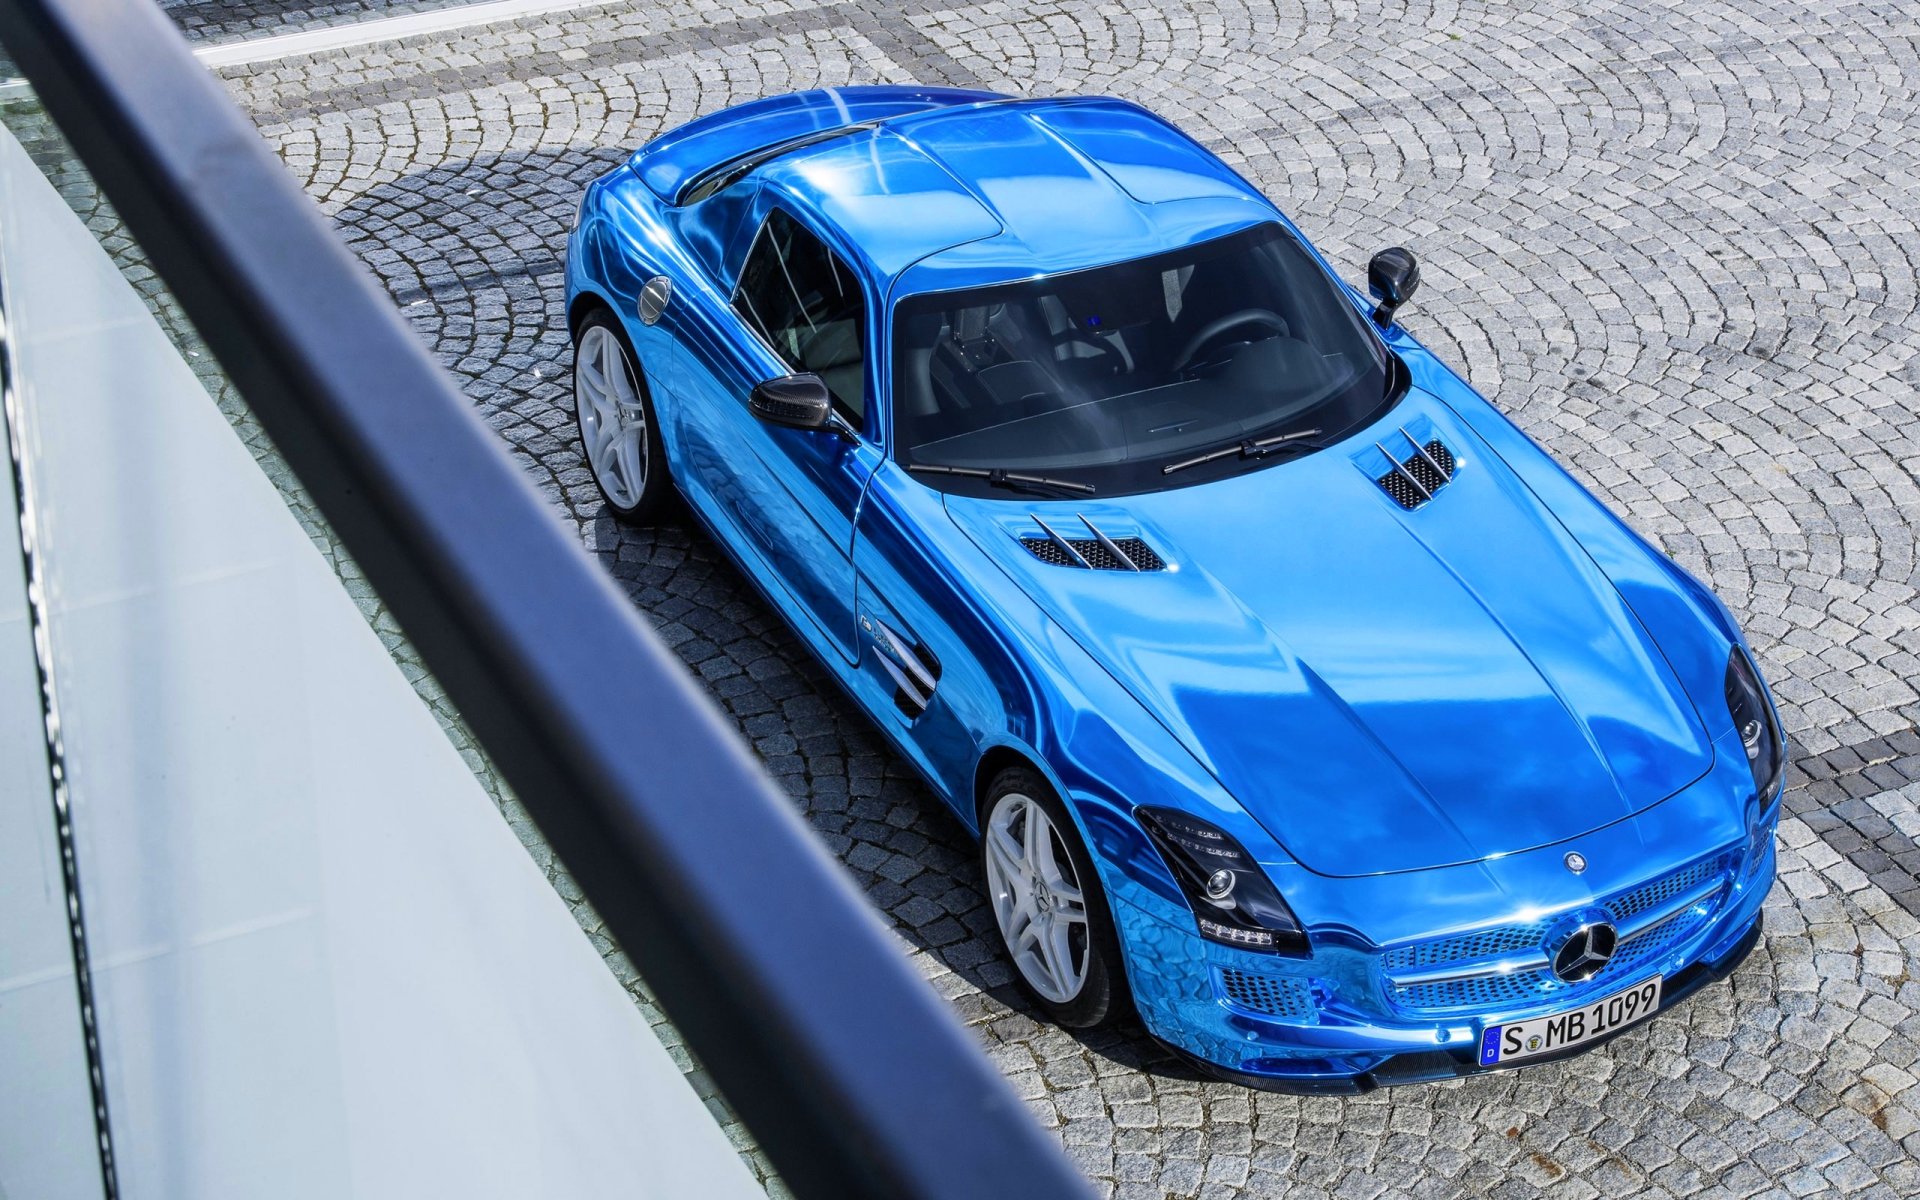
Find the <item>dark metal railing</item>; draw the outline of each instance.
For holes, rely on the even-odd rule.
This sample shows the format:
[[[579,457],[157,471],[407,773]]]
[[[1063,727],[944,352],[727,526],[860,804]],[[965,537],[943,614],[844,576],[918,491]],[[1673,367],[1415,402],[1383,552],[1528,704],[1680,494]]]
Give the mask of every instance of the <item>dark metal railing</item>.
[[[923,982],[836,861],[831,859],[690,678],[563,526],[217,82],[197,63],[157,6],[144,0],[7,0],[0,4],[0,40],[498,767],[789,1185],[800,1195],[823,1197],[1083,1196],[1086,1187],[943,1004]]]

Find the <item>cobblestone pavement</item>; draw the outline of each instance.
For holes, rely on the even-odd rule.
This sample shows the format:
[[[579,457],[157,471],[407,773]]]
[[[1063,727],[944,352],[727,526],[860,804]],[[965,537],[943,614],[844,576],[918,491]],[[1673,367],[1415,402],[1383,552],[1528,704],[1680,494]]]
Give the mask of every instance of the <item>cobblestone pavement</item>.
[[[668,8],[608,6],[225,71],[230,88],[544,489],[742,729],[1042,1119],[1096,1179],[1121,1196],[1466,1195],[1920,1194],[1920,758],[1915,530],[1920,518],[1920,20],[1909,5],[1860,3],[1349,3],[1084,5],[693,3]],[[1258,181],[1354,276],[1370,250],[1402,241],[1420,252],[1427,281],[1408,323],[1627,518],[1715,586],[1751,633],[1798,750],[1766,940],[1735,978],[1588,1056],[1528,1071],[1336,1100],[1253,1093],[1183,1073],[1134,1028],[1078,1037],[1033,1020],[995,952],[968,839],[686,518],[636,532],[606,520],[573,439],[558,266],[581,185],[658,131],[729,102],[806,85],[907,80],[981,84],[1021,93],[1116,92],[1173,117]]]
[[[482,2],[477,0],[320,0],[310,3],[298,0],[156,0],[191,42],[216,42],[289,33]]]

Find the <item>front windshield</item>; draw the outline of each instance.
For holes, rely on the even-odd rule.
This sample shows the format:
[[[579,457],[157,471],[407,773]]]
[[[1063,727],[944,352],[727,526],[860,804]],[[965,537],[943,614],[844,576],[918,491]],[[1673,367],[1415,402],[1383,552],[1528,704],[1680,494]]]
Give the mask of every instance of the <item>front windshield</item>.
[[[1075,490],[1114,494],[1180,486],[1248,467],[1263,452],[1232,453],[1234,447],[1296,434],[1299,451],[1329,441],[1375,417],[1394,399],[1394,360],[1348,298],[1296,239],[1276,224],[1267,224],[1147,259],[981,288],[908,296],[894,312],[894,409],[898,456],[924,483],[982,494],[988,471],[1071,484]],[[1225,447],[1227,452],[1190,470],[1180,465]]]

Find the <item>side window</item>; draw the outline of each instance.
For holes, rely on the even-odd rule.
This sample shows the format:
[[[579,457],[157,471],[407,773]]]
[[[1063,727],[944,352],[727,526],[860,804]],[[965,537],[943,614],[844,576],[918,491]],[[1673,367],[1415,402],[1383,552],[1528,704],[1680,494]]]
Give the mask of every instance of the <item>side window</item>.
[[[777,208],[763,224],[745,263],[732,300],[737,312],[764,335],[776,352],[795,372],[814,372],[823,379],[845,416],[858,428],[864,415],[865,303],[858,279],[820,240]]]

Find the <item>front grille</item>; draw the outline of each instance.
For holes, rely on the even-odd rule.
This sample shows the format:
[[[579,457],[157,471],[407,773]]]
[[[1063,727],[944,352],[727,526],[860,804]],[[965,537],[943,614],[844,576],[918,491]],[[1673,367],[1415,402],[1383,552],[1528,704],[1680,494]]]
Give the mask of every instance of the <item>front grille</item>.
[[[1377,478],[1378,484],[1403,508],[1410,510],[1419,508],[1452,479],[1456,463],[1453,453],[1437,438],[1430,441],[1403,461],[1388,454],[1400,466]],[[1417,442],[1409,436],[1406,440],[1410,446],[1418,446]]]
[[[1613,960],[1590,980],[1568,984],[1553,973],[1550,968],[1391,989],[1391,997],[1402,1009],[1435,1012],[1469,1009],[1485,1011],[1528,1007],[1565,996],[1570,1002],[1584,994],[1600,994],[1627,983],[1644,966],[1706,923],[1708,919],[1689,907],[1623,943]]]
[[[1429,1012],[1439,1012],[1460,1009],[1495,1010],[1528,1006],[1537,1001],[1543,1001],[1567,986],[1548,970],[1481,976],[1468,979],[1391,989],[1391,998],[1402,1009]]]
[[[1062,538],[1092,569],[1122,571],[1129,569],[1096,538]],[[1164,569],[1165,563],[1146,542],[1137,537],[1110,539],[1140,571],[1155,571]],[[1051,565],[1078,567],[1078,563],[1054,539],[1043,537],[1021,537],[1021,543],[1037,558]]]
[[[1606,906],[1617,922],[1624,922],[1644,911],[1655,908],[1687,892],[1705,885],[1724,869],[1724,861],[1717,858],[1697,863],[1628,892],[1609,902]]]
[[[1288,976],[1274,976],[1250,973],[1231,968],[1222,968],[1221,979],[1226,996],[1233,1003],[1252,1012],[1294,1020],[1305,1020],[1315,1015],[1310,984],[1303,978]]]
[[[1388,980],[1383,987],[1389,1004],[1404,1012],[1431,1015],[1516,1009],[1603,993],[1626,983],[1655,960],[1705,927],[1715,916],[1724,891],[1709,897],[1704,914],[1697,905],[1683,909],[1622,941],[1614,958],[1591,979],[1575,983],[1564,982],[1546,966],[1531,970],[1484,974],[1449,981],[1398,985]],[[1545,954],[1550,921],[1492,928],[1397,948],[1381,954],[1382,968],[1389,973],[1520,955],[1535,951]],[[1729,870],[1730,857],[1722,855],[1687,866],[1600,902],[1616,926],[1710,884]]]
[[[1389,970],[1399,970],[1522,953],[1538,947],[1547,932],[1544,924],[1493,928],[1446,939],[1397,948],[1382,956],[1383,965]]]

